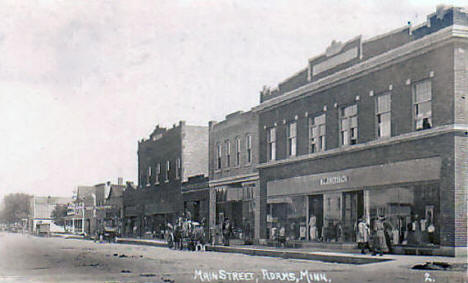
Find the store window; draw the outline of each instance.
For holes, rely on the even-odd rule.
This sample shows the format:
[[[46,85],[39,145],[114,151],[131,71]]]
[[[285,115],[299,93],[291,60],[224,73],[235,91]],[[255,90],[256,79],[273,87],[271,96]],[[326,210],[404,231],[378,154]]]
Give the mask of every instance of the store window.
[[[252,139],[251,135],[247,135],[246,138],[246,163],[249,164],[252,162]]]
[[[326,125],[326,118],[325,114],[314,117],[309,117],[309,152],[312,153],[323,151],[325,150]]]
[[[423,185],[369,190],[370,218],[374,219],[380,216],[385,217],[384,224],[386,228],[386,234],[393,245],[421,246],[439,244],[439,233],[440,229],[439,218],[440,203],[439,196],[439,188],[438,184]]]
[[[413,89],[414,95],[414,108],[415,130],[422,130],[432,128],[432,97],[431,80],[426,80],[415,84]]]
[[[269,213],[267,216],[267,227],[269,239],[277,239],[281,232],[288,240],[304,240],[307,238],[306,211],[306,202],[307,198],[304,196],[298,196],[294,197],[285,197],[281,199],[271,200],[268,209]]]
[[[276,128],[274,127],[267,129],[267,144],[268,156],[268,160],[275,160],[276,158]]]
[[[296,122],[292,122],[288,124],[287,131],[287,140],[288,152],[288,156],[296,156],[297,133],[297,124]]]
[[[391,96],[388,92],[388,94],[381,95],[377,97],[376,109],[377,131],[377,138],[387,137],[391,137]]]
[[[341,108],[340,115],[340,142],[342,146],[357,144],[358,132],[358,122],[357,117],[358,113],[357,104]]]

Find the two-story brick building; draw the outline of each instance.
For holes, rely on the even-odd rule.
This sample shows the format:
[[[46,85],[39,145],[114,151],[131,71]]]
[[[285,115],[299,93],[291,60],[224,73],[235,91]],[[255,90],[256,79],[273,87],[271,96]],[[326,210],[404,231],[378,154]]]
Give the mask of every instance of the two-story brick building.
[[[256,168],[258,161],[258,121],[257,114],[251,111],[245,112],[240,111],[227,115],[225,120],[218,122],[209,122],[209,166],[210,188],[210,227],[220,226],[226,216],[231,220],[235,231],[248,232],[252,238],[255,230],[259,231],[260,223],[259,212],[255,213],[258,184],[258,172]],[[234,235],[239,236],[240,232]]]
[[[138,144],[138,173],[139,178],[138,189],[130,190],[124,194],[124,225],[126,234],[135,234],[135,236],[142,236],[146,233],[156,233],[169,222],[174,223],[176,217],[182,215],[184,208],[182,193],[182,184],[188,181],[189,176],[202,175],[208,176],[208,126],[189,126],[182,121],[177,125],[169,129],[157,126],[148,139],[141,140]]]
[[[296,240],[353,243],[355,239],[355,226],[358,218],[365,218],[370,224],[377,216],[385,216],[387,231],[395,251],[410,252],[415,250],[435,254],[455,255],[466,254],[467,232],[466,188],[467,184],[467,149],[468,39],[468,13],[460,8],[441,8],[429,16],[426,23],[418,26],[407,26],[367,40],[357,37],[344,43],[333,42],[325,53],[309,60],[306,67],[272,89],[265,88],[260,95],[261,103],[252,110],[258,115],[260,178],[259,203],[260,239],[270,238],[271,227],[286,227],[288,238]]]

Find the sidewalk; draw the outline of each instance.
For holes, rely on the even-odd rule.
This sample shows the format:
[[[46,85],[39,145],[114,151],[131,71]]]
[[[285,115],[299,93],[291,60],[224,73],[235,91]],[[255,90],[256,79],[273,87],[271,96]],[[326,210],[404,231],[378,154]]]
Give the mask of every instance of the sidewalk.
[[[352,252],[332,251],[324,249],[312,248],[286,248],[270,247],[259,245],[234,245],[228,246],[214,245],[207,245],[205,250],[209,251],[229,253],[236,253],[257,256],[263,256],[291,259],[312,260],[335,263],[358,264],[356,265],[392,261],[398,261],[403,263],[412,264],[437,261],[446,262],[461,262],[464,260],[448,257],[426,256],[392,255],[386,254],[382,256],[372,256],[368,254],[361,254],[356,249],[356,253]],[[115,243],[153,246],[160,247],[167,247],[167,243],[162,240],[145,239],[123,238],[118,238]]]

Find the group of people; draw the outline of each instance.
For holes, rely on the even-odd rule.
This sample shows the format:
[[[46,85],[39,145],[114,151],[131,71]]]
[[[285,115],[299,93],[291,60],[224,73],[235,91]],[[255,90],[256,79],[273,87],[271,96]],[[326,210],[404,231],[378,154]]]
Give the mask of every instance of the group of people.
[[[190,214],[187,214],[180,217],[178,217],[174,226],[168,222],[167,227],[167,233],[166,237],[168,244],[169,248],[172,248],[182,250],[185,242],[187,249],[192,250],[204,249],[206,242],[205,226],[206,222],[205,218],[202,219],[200,223],[191,220]]]
[[[376,217],[373,221],[372,229],[364,218],[358,220],[357,228],[356,241],[360,250],[364,254],[368,250],[372,252],[372,255],[376,255],[378,253],[382,256],[384,252],[386,253],[390,251],[389,239],[386,236],[383,217]]]

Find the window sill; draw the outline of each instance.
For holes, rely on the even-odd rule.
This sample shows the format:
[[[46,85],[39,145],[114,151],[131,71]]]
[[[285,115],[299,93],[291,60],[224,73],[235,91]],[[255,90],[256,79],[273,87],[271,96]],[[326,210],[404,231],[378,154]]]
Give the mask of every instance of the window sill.
[[[215,174],[220,173],[221,173],[221,169],[216,169],[214,172]]]

